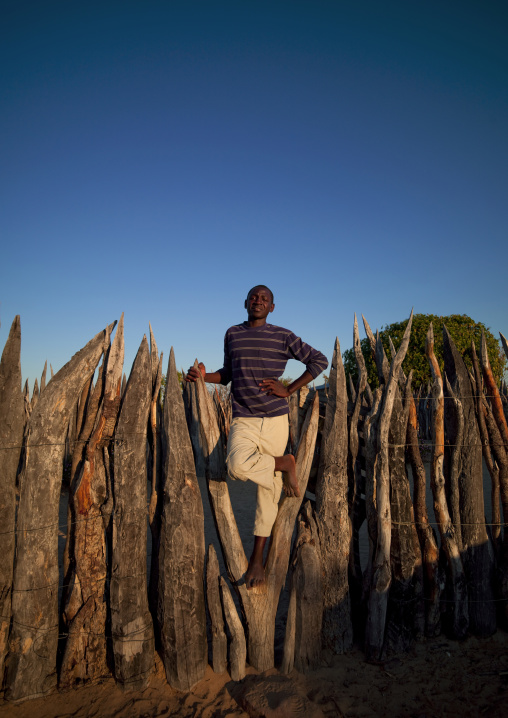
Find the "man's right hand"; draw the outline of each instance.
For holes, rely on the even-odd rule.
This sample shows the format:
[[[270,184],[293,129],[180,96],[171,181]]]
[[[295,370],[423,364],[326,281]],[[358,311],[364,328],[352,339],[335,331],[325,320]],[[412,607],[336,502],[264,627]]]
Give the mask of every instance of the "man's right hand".
[[[205,377],[206,371],[205,365],[199,361],[197,369],[194,365],[190,367],[185,378],[188,381],[194,382],[198,380],[200,376]]]

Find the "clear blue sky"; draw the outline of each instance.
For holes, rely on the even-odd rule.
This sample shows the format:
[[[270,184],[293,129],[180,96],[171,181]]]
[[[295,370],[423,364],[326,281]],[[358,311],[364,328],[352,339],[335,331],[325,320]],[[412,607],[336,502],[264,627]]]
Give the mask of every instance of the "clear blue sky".
[[[287,326],[330,357],[336,335],[344,350],[352,345],[353,312],[364,313],[373,328],[406,318],[410,312],[468,315],[508,335],[507,289],[508,227],[508,11],[506,3],[484,2],[238,1],[3,1],[1,13],[0,212],[0,347],[16,314],[21,314],[23,376],[33,384],[47,358],[56,371],[98,331],[125,311],[126,372],[150,321],[166,360],[173,344],[178,365],[187,368],[197,355],[212,370],[221,366],[224,329],[243,320],[245,291],[258,282],[268,284],[276,294],[273,323]],[[301,370],[290,364],[287,370],[294,378]]]

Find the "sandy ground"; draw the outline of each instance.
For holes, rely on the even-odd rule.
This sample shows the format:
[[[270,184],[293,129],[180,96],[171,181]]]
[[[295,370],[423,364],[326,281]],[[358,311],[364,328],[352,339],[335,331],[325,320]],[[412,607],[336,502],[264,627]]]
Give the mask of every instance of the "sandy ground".
[[[441,638],[417,644],[410,654],[393,658],[381,665],[366,664],[362,651],[356,649],[344,656],[325,656],[322,667],[304,676],[294,671],[288,678],[274,671],[259,675],[250,669],[244,681],[235,684],[227,674],[215,675],[209,666],[205,676],[191,693],[185,694],[172,690],[165,681],[163,666],[157,656],[155,671],[146,689],[138,693],[123,693],[111,678],[99,684],[57,694],[16,705],[0,704],[0,714],[17,718],[64,718],[176,716],[190,718],[216,718],[230,716],[351,716],[378,716],[428,718],[432,716],[454,716],[473,717],[485,715],[494,718],[508,716],[508,635],[499,631],[494,637],[482,640],[471,638],[461,643]]]
[[[259,675],[249,667],[244,681],[235,684],[228,674],[216,675],[209,666],[203,679],[190,693],[184,694],[170,688],[165,679],[163,666],[158,655],[147,689],[140,692],[123,692],[110,677],[96,684],[13,705],[0,701],[0,715],[18,718],[86,718],[174,716],[194,718],[219,718],[229,716],[268,716],[272,718],[335,716],[378,716],[426,718],[437,716],[475,717],[484,715],[494,718],[508,716],[508,634],[499,630],[492,638],[482,640],[470,638],[463,642],[451,641],[444,637],[416,643],[410,653],[391,658],[382,664],[368,664],[359,647],[342,656],[324,655],[321,667],[304,676],[294,671],[289,677],[281,675],[275,670]],[[248,554],[252,543],[250,532],[255,502],[255,486],[233,481],[230,491],[237,521]],[[201,481],[205,514],[205,541],[215,543],[220,558],[220,552],[203,481]],[[276,655],[280,662],[285,620],[283,607],[278,616],[276,631]]]

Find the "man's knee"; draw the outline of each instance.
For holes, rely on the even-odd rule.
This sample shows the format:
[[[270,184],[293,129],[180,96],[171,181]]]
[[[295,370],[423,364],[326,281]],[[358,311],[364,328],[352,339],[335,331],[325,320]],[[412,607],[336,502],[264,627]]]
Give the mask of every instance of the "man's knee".
[[[228,472],[231,478],[243,481],[249,480],[249,475],[256,463],[258,458],[256,454],[247,456],[244,453],[232,451],[227,458],[227,464]]]

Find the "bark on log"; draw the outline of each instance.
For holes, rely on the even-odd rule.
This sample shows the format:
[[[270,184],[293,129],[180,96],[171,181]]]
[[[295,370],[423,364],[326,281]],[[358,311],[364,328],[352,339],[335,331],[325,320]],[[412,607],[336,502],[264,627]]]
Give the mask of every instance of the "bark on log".
[[[448,509],[445,487],[446,482],[444,471],[444,402],[443,383],[438,363],[434,351],[434,338],[432,322],[429,327],[426,339],[425,349],[433,378],[433,409],[432,422],[433,444],[431,472],[431,485],[434,501],[434,511],[441,538],[441,544],[447,560],[450,581],[449,600],[450,625],[453,636],[457,638],[464,638],[467,634],[469,622],[468,599],[466,579],[461,556],[455,537],[455,528]]]
[[[348,578],[348,569],[350,549],[350,528],[347,497],[348,491],[347,457],[348,445],[347,416],[347,395],[345,375],[338,338],[336,338],[329,380],[328,398],[322,437],[320,463],[316,487],[316,503],[324,577],[322,640],[324,645],[339,655],[352,648],[353,634],[351,618]]]
[[[349,450],[352,473],[350,492],[350,500],[351,504],[350,511],[352,534],[350,562],[351,583],[350,587],[352,603],[355,610],[358,605],[362,590],[362,571],[360,559],[359,536],[361,526],[365,518],[365,501],[363,496],[365,489],[365,481],[362,473],[360,455],[360,446],[358,426],[364,391],[367,383],[367,372],[360,342],[356,313],[354,319],[354,350],[358,373],[358,381],[356,389],[356,398],[350,423],[349,432]]]
[[[481,441],[483,457],[491,478],[492,485],[491,492],[491,522],[490,533],[495,549],[499,549],[499,545],[501,537],[501,519],[499,501],[500,490],[499,465],[494,460],[490,444],[489,434],[486,422],[484,404],[486,400],[483,392],[481,375],[474,342],[472,340],[471,351],[475,381],[475,406]]]
[[[300,673],[306,673],[319,665],[321,657],[321,638],[323,611],[323,594],[320,543],[317,528],[310,503],[307,501],[301,512],[298,524],[298,533],[294,552],[293,569],[291,583],[291,591],[295,593],[295,627],[294,666]]]
[[[278,516],[272,531],[272,538],[265,568],[265,584],[259,588],[246,589],[244,577],[248,564],[234,517],[225,477],[224,452],[210,397],[202,380],[192,383],[192,391],[196,392],[200,419],[207,455],[206,471],[210,500],[224,559],[230,580],[239,596],[248,629],[248,651],[250,664],[262,672],[274,666],[274,638],[276,609],[288,567],[291,538],[295,520],[303,498],[284,498],[279,505]],[[299,482],[300,497],[304,497],[313,457],[319,416],[319,395],[315,392],[314,401],[308,411],[302,430],[296,458],[296,469]]]
[[[42,393],[45,388],[46,384],[47,365],[47,361],[46,359],[45,363],[41,377],[40,389],[40,393]]]
[[[508,448],[508,426],[504,412],[500,394],[493,375],[488,355],[486,340],[482,329],[481,351],[480,359],[484,377],[486,389],[490,399],[492,410],[504,443],[505,447]]]
[[[227,666],[227,638],[224,629],[224,622],[221,603],[219,586],[220,582],[220,574],[217,556],[213,544],[209,544],[206,575],[207,595],[207,601],[211,624],[212,648],[212,664],[214,672],[220,674],[225,673]]]
[[[205,551],[203,506],[196,476],[191,443],[187,427],[181,389],[179,385],[173,349],[171,349],[168,367],[164,408],[164,441],[163,502],[159,556],[159,582],[158,613],[164,665],[168,682],[178,690],[188,691],[203,677],[207,663],[207,649],[204,586],[204,557]]]
[[[110,592],[111,626],[116,681],[124,688],[142,690],[147,684],[148,678],[154,667],[154,641],[152,620],[148,605],[146,565],[146,516],[147,490],[146,439],[151,397],[151,368],[147,339],[143,337],[128,380],[119,415],[115,436],[115,487],[113,520],[112,563]]]
[[[34,384],[34,386],[31,401],[31,413],[34,410],[39,398],[39,393],[38,381],[36,377]]]
[[[463,560],[469,591],[469,608],[470,628],[477,636],[486,637],[496,631],[496,614],[492,584],[493,574],[493,550],[486,532],[483,491],[482,452],[479,432],[476,420],[472,386],[467,369],[462,358],[445,327],[443,331],[445,372],[455,395],[461,399],[464,421],[462,449],[458,455],[458,479],[460,494],[460,507],[462,528]],[[445,422],[448,441],[452,444],[457,444],[458,427],[455,420],[455,414],[449,398],[445,406]]]
[[[502,542],[502,547],[497,575],[498,593],[503,600],[508,600],[508,533],[507,529],[508,519],[508,448],[505,444],[501,431],[499,421],[495,418],[492,406],[482,393],[481,400],[481,411],[487,433],[487,438],[482,437],[482,444],[488,444],[495,458],[496,466],[491,474],[493,481],[492,495],[493,515],[492,520],[495,524],[496,513],[494,507],[497,506],[497,516],[499,513],[499,490],[503,509],[503,520],[505,525]],[[484,372],[489,375],[487,386],[491,387],[494,382],[488,358],[487,349],[485,345],[483,364]],[[499,607],[505,626],[508,622],[508,602]],[[497,468],[498,487],[496,487],[496,473]],[[473,353],[473,362],[476,358],[475,352]],[[479,373],[477,361],[475,367]],[[484,453],[486,453],[487,446],[484,446]]]
[[[161,436],[162,414],[159,398],[162,381],[162,367],[163,355],[162,352],[156,366],[157,354],[157,346],[150,327],[150,333],[152,372],[152,391],[150,411],[150,426],[149,439],[151,451],[151,491],[149,509],[149,522],[151,534],[151,563],[149,585],[149,600],[150,608],[157,628],[157,614],[159,571],[159,558],[160,528],[162,509],[161,477],[162,473],[162,440]],[[160,639],[157,635],[157,644]]]
[[[283,659],[280,670],[281,674],[288,674],[293,670],[295,655],[296,627],[296,591],[290,590],[290,596],[286,624],[283,652]]]
[[[68,424],[70,413],[85,383],[93,373],[114,325],[104,332],[100,332],[59,371],[48,385],[33,412],[30,421],[26,463],[18,512],[18,531],[12,602],[13,622],[10,643],[10,653],[7,660],[7,682],[6,699],[13,701],[45,694],[56,685],[56,659],[58,636],[58,514],[65,432]]]
[[[221,576],[220,583],[225,617],[231,637],[229,656],[230,674],[233,681],[240,681],[245,677],[246,671],[246,646],[244,630],[228,586],[224,578]]]
[[[448,471],[449,479],[446,492],[452,520],[454,525],[455,539],[459,550],[462,554],[463,548],[460,503],[459,466],[460,468],[461,455],[464,449],[464,414],[461,401],[456,397],[445,373],[444,380],[445,395],[448,401],[445,407],[445,415],[454,416],[451,422],[456,429],[454,436],[455,436],[453,445],[449,447],[450,459],[448,463]]]
[[[426,502],[426,474],[419,448],[417,432],[417,416],[416,407],[411,390],[411,383],[412,373],[410,373],[405,389],[404,398],[409,404],[409,415],[407,427],[407,455],[412,469],[414,490],[413,497],[416,527],[420,544],[423,567],[425,607],[425,635],[431,637],[439,635],[441,629],[440,608],[441,585],[442,579],[439,564],[439,550],[434,530],[429,523]]]
[[[362,599],[361,607],[362,611],[362,619],[361,626],[364,627],[367,613],[367,603],[372,581],[374,559],[377,543],[377,523],[378,519],[377,510],[376,482],[377,438],[383,389],[378,387],[374,393],[372,407],[364,422],[366,473],[365,491],[367,526],[369,542],[369,551],[367,565],[363,576]],[[365,638],[364,633],[360,638]]]
[[[60,686],[70,687],[76,682],[88,682],[109,674],[106,634],[107,608],[107,539],[103,512],[110,514],[111,492],[108,480],[110,469],[108,448],[114,432],[119,408],[124,349],[123,319],[122,315],[113,342],[107,353],[105,367],[104,394],[93,432],[86,448],[85,457],[75,488],[73,499],[74,554],[71,561],[73,567],[64,615],[68,628],[68,638],[64,649],[60,674]]]
[[[422,558],[414,518],[414,514],[405,459],[405,448],[409,409],[409,403],[403,403],[400,388],[395,386],[393,408],[388,437],[389,447],[390,502],[392,529],[390,555],[392,574],[392,579],[389,597],[385,641],[385,648],[394,652],[407,651],[415,638],[423,635],[425,623],[424,615]],[[400,365],[398,377],[399,383],[403,374]]]
[[[412,311],[398,352],[391,365],[387,385],[384,393],[378,432],[378,459],[376,465],[376,483],[378,516],[377,545],[372,583],[369,599],[366,632],[366,654],[368,659],[379,659],[383,648],[388,596],[391,580],[390,554],[391,542],[390,476],[389,471],[389,430],[399,374],[399,370],[408,348],[413,313]],[[382,348],[381,341],[378,335],[377,344],[377,355],[381,356]]]
[[[3,350],[0,365],[0,524],[1,528],[0,539],[0,690],[2,685],[4,672],[4,662],[8,647],[8,640],[11,618],[11,609],[15,543],[16,491],[16,478],[20,459],[24,425],[24,400],[22,392],[22,382],[20,356],[21,344],[21,333],[20,318],[18,314],[13,322]]]

